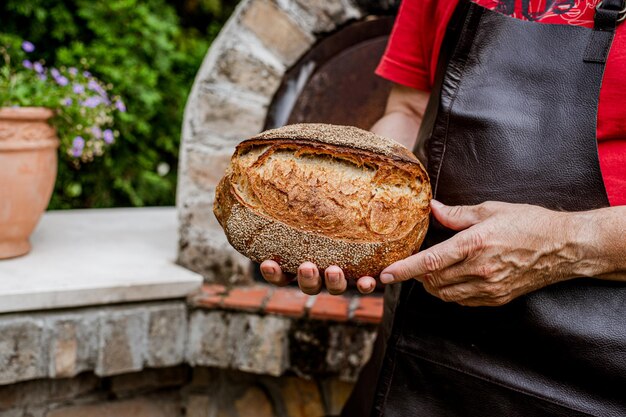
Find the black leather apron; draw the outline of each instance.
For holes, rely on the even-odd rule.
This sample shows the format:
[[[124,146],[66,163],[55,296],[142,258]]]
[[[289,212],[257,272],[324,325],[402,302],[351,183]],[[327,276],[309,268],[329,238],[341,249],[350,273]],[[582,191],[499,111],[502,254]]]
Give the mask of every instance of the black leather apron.
[[[438,75],[415,152],[425,152],[435,197],[448,205],[476,204],[488,200],[535,204],[552,209],[570,211],[588,210],[609,206],[599,166],[596,136],[596,115],[604,67],[623,1],[605,1],[596,13],[595,28],[537,23],[514,19],[462,0],[450,23],[442,48]],[[386,298],[394,298],[394,292],[401,293],[386,308],[375,351],[342,415],[347,416],[569,416],[626,416],[626,283],[581,278],[553,285],[519,298],[502,307],[464,307],[454,303],[446,303],[426,293],[421,284],[413,280],[387,288]],[[431,227],[425,245],[432,245],[453,235],[435,222]]]

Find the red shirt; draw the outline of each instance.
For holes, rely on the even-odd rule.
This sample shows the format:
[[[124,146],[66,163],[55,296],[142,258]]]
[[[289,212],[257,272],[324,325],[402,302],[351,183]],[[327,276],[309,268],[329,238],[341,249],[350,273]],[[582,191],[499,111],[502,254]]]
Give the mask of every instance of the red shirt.
[[[376,71],[377,74],[396,83],[422,90],[429,91],[433,84],[439,51],[448,22],[459,0],[403,0],[385,53]],[[605,185],[611,205],[626,205],[626,21],[618,26],[606,67],[602,87],[600,92],[597,127],[597,134],[600,164]],[[507,14],[517,18],[545,23],[578,25],[592,27],[597,0],[529,0],[528,10],[524,10],[521,0],[476,0],[475,2],[487,8]]]

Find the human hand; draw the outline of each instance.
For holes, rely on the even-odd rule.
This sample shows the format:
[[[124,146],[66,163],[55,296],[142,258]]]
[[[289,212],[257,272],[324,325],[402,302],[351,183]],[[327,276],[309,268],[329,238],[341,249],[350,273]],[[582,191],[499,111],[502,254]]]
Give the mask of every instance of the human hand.
[[[557,282],[575,277],[580,268],[581,251],[574,238],[576,226],[572,213],[557,212],[531,205],[488,202],[473,206],[446,206],[434,200],[431,204],[432,212],[436,219],[446,227],[460,232],[450,239],[390,265],[381,272],[380,280],[385,284],[403,281],[413,278],[421,282],[429,293],[443,300],[469,306],[499,306],[507,303],[519,296]]]
[[[315,264],[311,262],[305,262],[300,265],[297,272],[297,276],[282,271],[278,263],[272,260],[267,260],[261,263],[260,268],[262,274],[265,280],[277,286],[285,286],[297,278],[298,284],[302,292],[312,295],[318,294],[321,290],[323,285],[319,270]],[[341,268],[334,265],[324,269],[324,284],[330,294],[337,295],[343,293],[347,287],[347,281]],[[360,292],[364,294],[371,293],[377,284],[373,277],[365,276],[357,279],[357,287]]]

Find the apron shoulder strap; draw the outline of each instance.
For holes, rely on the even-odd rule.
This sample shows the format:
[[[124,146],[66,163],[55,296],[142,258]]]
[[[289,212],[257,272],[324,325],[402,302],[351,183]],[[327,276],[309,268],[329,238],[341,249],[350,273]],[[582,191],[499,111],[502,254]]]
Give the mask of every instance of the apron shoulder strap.
[[[590,36],[584,55],[584,62],[605,64],[606,62],[615,31],[618,24],[626,18],[626,0],[603,0],[598,3],[594,17],[594,28]]]

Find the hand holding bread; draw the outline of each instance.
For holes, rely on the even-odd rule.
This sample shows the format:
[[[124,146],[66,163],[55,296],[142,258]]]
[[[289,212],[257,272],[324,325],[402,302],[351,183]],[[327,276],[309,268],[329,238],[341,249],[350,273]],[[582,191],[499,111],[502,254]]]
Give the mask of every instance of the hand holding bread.
[[[266,131],[237,145],[225,175],[217,186],[214,212],[232,246],[244,255],[257,262],[271,260],[270,265],[281,272],[295,273],[303,263],[308,262],[322,269],[344,274],[346,278],[376,277],[384,267],[417,252],[427,230],[431,192],[427,174],[419,161],[408,149],[393,141],[353,127],[318,124],[299,124]]]

